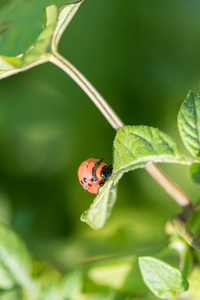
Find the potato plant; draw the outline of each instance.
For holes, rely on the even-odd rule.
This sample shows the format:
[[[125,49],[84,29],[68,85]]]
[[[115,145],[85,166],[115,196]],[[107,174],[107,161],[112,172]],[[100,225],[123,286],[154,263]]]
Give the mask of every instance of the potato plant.
[[[95,234],[96,241],[101,238],[101,232],[108,226],[107,220],[111,221],[113,209],[117,199],[118,184],[125,173],[139,169],[143,169],[161,186],[163,195],[167,193],[176,204],[176,214],[169,217],[164,229],[167,237],[164,244],[158,243],[155,248],[153,242],[138,251],[124,249],[117,251],[120,247],[110,245],[110,253],[101,252],[97,258],[87,256],[86,260],[77,259],[76,264],[70,265],[70,261],[76,253],[71,246],[71,258],[68,252],[65,257],[68,268],[46,256],[40,257],[32,244],[27,245],[17,232],[17,228],[7,216],[2,213],[0,225],[0,300],[18,299],[31,300],[58,299],[62,300],[103,299],[115,300],[120,299],[199,299],[200,295],[199,278],[200,274],[199,259],[200,246],[199,231],[199,202],[192,201],[186,193],[159,168],[167,164],[188,166],[191,181],[198,185],[200,181],[200,96],[195,92],[189,91],[180,107],[177,119],[178,129],[180,136],[178,142],[167,133],[153,126],[131,124],[126,126],[118,115],[84,75],[63,56],[59,52],[58,48],[61,38],[73,17],[82,5],[87,6],[87,1],[59,0],[31,0],[27,1],[15,0],[3,1],[0,4],[0,77],[2,84],[6,77],[26,71],[44,63],[49,62],[55,65],[71,77],[94,103],[116,133],[113,142],[113,146],[109,150],[112,155],[113,170],[111,176],[101,188],[89,208],[85,206],[85,210],[81,216],[81,221],[85,222]],[[84,253],[84,234],[78,242],[76,250],[80,247]],[[104,143],[104,135],[98,130],[100,143]],[[6,199],[0,202],[3,211],[7,203]],[[30,222],[32,212],[22,223]],[[56,252],[53,241],[49,252]],[[31,166],[32,170],[37,167],[38,159]],[[93,143],[92,138],[87,140],[92,149]],[[65,252],[65,247],[61,245],[59,253]],[[95,239],[90,243],[88,248],[93,248]],[[127,235],[122,235],[121,245]],[[118,201],[123,201],[120,193]],[[58,159],[54,157],[51,165]],[[70,178],[76,175],[72,171]],[[22,161],[27,158],[22,154]],[[78,13],[75,20],[78,24]],[[94,128],[99,124],[91,124]],[[75,132],[72,125],[71,133]],[[39,139],[44,140],[42,134]],[[81,150],[85,146],[80,144]]]

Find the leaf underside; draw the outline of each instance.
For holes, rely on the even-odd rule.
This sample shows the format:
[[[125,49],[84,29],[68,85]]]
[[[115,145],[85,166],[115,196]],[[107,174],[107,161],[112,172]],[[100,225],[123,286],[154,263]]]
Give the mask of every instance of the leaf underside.
[[[14,15],[7,13],[11,19],[8,21],[2,21],[6,24],[11,24],[5,30],[4,34],[0,32],[0,45],[5,45],[1,48],[0,63],[0,79],[1,79],[26,70],[34,66],[48,61],[48,55],[44,55],[47,53],[51,53],[51,51],[57,49],[59,41],[64,31],[82,2],[82,0],[78,1],[47,1],[40,2],[31,0],[18,6],[16,6],[17,0],[10,0],[9,4],[4,5],[4,10],[11,10],[10,5],[12,6],[12,11]],[[23,45],[23,49],[17,46],[20,38],[16,39],[19,33],[23,39],[24,43],[21,42],[20,45]],[[17,56],[7,56],[12,52],[8,50],[11,48],[16,50],[13,53]],[[42,10],[46,5],[51,4],[47,8],[43,10],[43,25],[41,18],[42,14]],[[10,32],[15,33],[14,37],[10,36]],[[26,16],[24,18],[18,13],[18,9],[21,14]],[[31,34],[26,32],[32,28]],[[37,23],[37,30],[33,27]],[[37,21],[33,18],[37,16]],[[0,11],[0,16],[1,18],[2,11]],[[15,24],[18,20],[18,26]],[[25,38],[28,34],[28,39]],[[26,33],[23,33],[24,29]],[[51,3],[56,3],[56,5]]]
[[[89,209],[82,214],[81,219],[82,221],[87,223],[89,226],[95,230],[98,230],[102,228],[109,217],[111,215],[112,209],[115,203],[117,195],[117,190],[116,185],[114,188],[113,186],[113,182],[111,179],[106,182],[104,186],[100,188],[99,193],[94,200]]]
[[[0,55],[9,56],[16,56],[20,54],[25,52],[34,42],[37,38],[41,32],[42,24],[42,10],[51,5],[54,5],[58,8],[66,4],[78,3],[80,1],[70,0],[31,0],[27,1],[15,0],[6,0],[2,4],[0,0],[0,51]]]

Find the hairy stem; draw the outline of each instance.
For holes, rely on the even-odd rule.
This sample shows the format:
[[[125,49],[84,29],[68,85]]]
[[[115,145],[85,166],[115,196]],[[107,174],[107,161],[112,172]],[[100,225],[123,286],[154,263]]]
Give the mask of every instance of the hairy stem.
[[[83,90],[89,97],[98,108],[113,128],[117,130],[125,125],[118,116],[109,105],[106,101],[93,86],[80,72],[79,70],[74,67],[71,63],[54,50],[54,54],[48,54],[48,60],[59,67],[73,79]],[[191,204],[190,200],[186,194],[178,187],[153,163],[150,163],[145,166],[146,170],[161,186],[180,206],[187,206]]]

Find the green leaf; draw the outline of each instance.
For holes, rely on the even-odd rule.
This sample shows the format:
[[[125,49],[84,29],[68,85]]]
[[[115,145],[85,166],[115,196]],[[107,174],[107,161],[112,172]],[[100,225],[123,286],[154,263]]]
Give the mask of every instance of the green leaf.
[[[196,94],[194,92],[190,91],[182,105],[178,115],[178,125],[180,134],[184,144],[188,151],[193,155],[197,157],[200,157],[200,97]]]
[[[16,283],[26,288],[30,286],[31,268],[31,259],[24,244],[21,240],[9,227],[2,223],[0,223],[0,262],[4,268],[4,281],[6,278],[8,284],[12,285],[12,279]]]
[[[182,292],[187,290],[189,286],[188,282],[179,270],[160,260],[153,257],[139,257],[139,265],[142,275],[144,281],[148,288],[158,297],[162,299],[172,299],[177,292]]]
[[[192,179],[195,183],[200,184],[200,163],[193,163],[190,167],[190,174]]]
[[[3,4],[0,0],[0,47],[1,55],[12,56],[16,56],[26,51],[30,46],[37,38],[41,32],[42,24],[42,10],[51,5],[57,6],[57,8],[62,6],[68,4],[78,3],[80,1],[72,0],[31,0],[27,1],[15,0],[6,0]]]
[[[120,179],[124,172],[144,167],[146,163],[151,162],[183,162],[184,160],[180,153],[177,145],[171,137],[156,128],[145,126],[123,126],[117,133],[114,142],[114,165],[112,178],[114,182],[114,184]]]
[[[113,187],[113,183],[112,179],[110,179],[106,182],[104,186],[100,188],[99,193],[94,200],[89,209],[82,214],[81,219],[82,221],[87,223],[89,226],[95,230],[101,229],[104,225],[106,221],[109,217],[111,215],[112,209],[115,203],[117,194],[116,187]]]
[[[59,13],[56,27],[53,35],[52,44],[52,48],[55,49],[53,48],[57,49],[58,45],[58,44],[63,33],[71,20],[75,14],[82,2],[82,0],[80,1],[76,1],[76,3],[69,5],[64,5],[59,8]]]
[[[0,65],[0,78],[6,77],[20,71],[24,70],[27,66],[31,66],[34,63],[39,64],[39,63],[47,61],[44,56],[42,56],[47,50],[49,47],[52,37],[52,33],[56,25],[58,13],[57,8],[57,7],[53,5],[48,7],[47,8],[44,12],[44,22],[45,24],[43,29],[41,33],[38,37],[34,44],[22,55],[17,57],[9,57],[1,56]]]
[[[48,55],[44,55],[54,49],[55,52],[62,34],[75,13],[83,0],[81,0],[77,2],[72,1],[73,4],[64,5],[58,9],[58,5],[62,3],[66,3],[68,1],[56,1],[57,6],[53,5],[48,6],[43,12],[43,26],[40,22],[42,30],[37,31],[37,36],[33,39],[27,44],[28,48],[24,48],[23,53],[18,51],[17,56],[10,56],[0,55],[0,79],[7,77],[16,73],[24,71],[39,64],[43,63],[49,60]],[[23,9],[30,14],[34,14],[36,10],[39,15],[38,7],[40,7],[40,16],[41,14],[43,6],[39,5],[37,1],[33,2],[32,0],[24,4],[24,6],[21,5],[21,12],[23,15]],[[26,14],[26,17],[19,27],[18,30],[23,34],[24,28],[29,30],[29,20]],[[11,17],[9,25],[14,22],[15,18],[19,21],[22,16],[18,13],[19,7],[14,6],[13,10],[17,14],[13,16],[14,20]],[[4,40],[5,44],[6,43],[12,44],[12,48],[15,49],[17,48],[15,44],[17,43],[16,39]],[[55,2],[45,0],[46,3]],[[30,26],[34,31],[34,25],[33,27],[31,23]],[[0,35],[0,44],[1,46],[2,40]],[[16,0],[12,0],[10,4],[14,1],[16,5]],[[10,6],[5,6],[9,10]],[[12,29],[10,28],[5,31],[9,31]],[[26,9],[28,4],[29,10]],[[31,17],[29,18],[34,22]],[[8,55],[9,51],[5,54]],[[24,34],[24,38],[27,36]]]

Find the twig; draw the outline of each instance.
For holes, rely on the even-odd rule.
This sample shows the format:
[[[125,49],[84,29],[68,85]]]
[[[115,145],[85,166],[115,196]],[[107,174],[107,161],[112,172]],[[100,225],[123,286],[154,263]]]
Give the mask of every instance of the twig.
[[[59,67],[71,77],[83,90],[89,97],[102,113],[107,120],[115,130],[117,130],[125,125],[123,123],[121,120],[105,100],[93,86],[73,65],[58,53],[56,53],[56,56],[52,55],[49,55],[49,61],[53,63]]]
[[[191,231],[188,225],[183,221],[177,217],[171,220],[171,223],[175,229],[176,229],[179,234],[187,243],[193,247],[199,252],[200,252],[200,238],[194,235]]]

